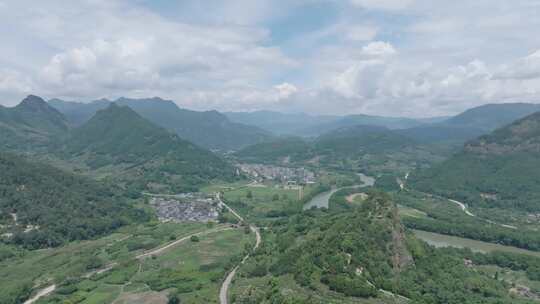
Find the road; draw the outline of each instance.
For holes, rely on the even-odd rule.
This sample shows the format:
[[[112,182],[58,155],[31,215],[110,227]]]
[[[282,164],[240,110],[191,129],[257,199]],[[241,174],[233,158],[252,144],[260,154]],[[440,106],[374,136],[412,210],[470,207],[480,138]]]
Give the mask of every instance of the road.
[[[235,276],[238,269],[241,265],[245,263],[250,256],[248,253],[243,259],[240,264],[233,268],[231,272],[227,276],[223,282],[221,287],[219,296],[220,300],[220,304],[228,304],[228,291],[231,284]],[[253,248],[253,252],[258,248],[262,240],[260,234],[259,230],[256,226],[250,225],[251,230],[256,236],[256,242]],[[241,216],[221,200],[220,194],[218,192],[217,198],[221,205],[227,209],[236,217],[242,222],[244,222],[243,216]]]
[[[448,199],[449,201],[458,205],[462,210],[463,211],[468,215],[474,217],[475,215],[468,210],[467,206],[463,203],[452,199]]]
[[[193,236],[199,236],[234,229],[230,227],[219,227],[214,229],[195,233],[188,235],[170,243],[166,245],[138,255],[134,257],[140,260],[150,256],[158,255],[171,248],[189,239]],[[56,290],[56,285],[54,284],[44,288],[40,290],[31,298],[24,302],[24,304],[32,304],[41,298],[45,297],[49,295]],[[91,277],[92,275],[99,274],[109,271],[119,263],[113,262],[99,269],[91,271],[81,276],[87,278]],[[257,247],[260,240],[260,236],[258,236],[257,243]]]
[[[215,229],[191,234],[184,237],[166,245],[162,247],[140,254],[135,257],[137,259],[142,259],[144,258],[153,256],[158,255],[170,248],[175,246],[182,242],[183,242],[189,239],[194,236],[198,236],[205,235],[212,233],[235,229],[230,227],[225,227],[223,228],[219,228]]]
[[[41,290],[33,297],[25,301],[24,304],[31,304],[35,302],[41,298],[46,296],[50,294],[56,289],[56,285],[53,284],[53,285],[47,287]]]

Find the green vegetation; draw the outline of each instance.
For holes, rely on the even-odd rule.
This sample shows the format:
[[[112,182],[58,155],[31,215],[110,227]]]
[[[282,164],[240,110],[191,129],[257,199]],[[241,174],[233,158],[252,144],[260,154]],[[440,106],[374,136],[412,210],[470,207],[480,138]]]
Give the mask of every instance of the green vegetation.
[[[165,243],[170,242],[169,237],[173,234],[177,239],[195,232],[206,230],[205,225],[197,223],[175,224],[159,224],[155,222],[149,222],[143,225],[133,225],[122,227],[114,233],[98,239],[85,241],[74,241],[57,248],[49,248],[41,250],[27,250],[11,245],[0,244],[0,283],[2,290],[0,294],[0,303],[12,304],[19,303],[15,299],[25,299],[36,286],[47,286],[53,283],[65,285],[70,282],[72,278],[77,280],[97,269],[101,269],[113,262],[123,263],[130,260],[136,255],[148,249],[157,247]],[[94,289],[96,285],[94,281],[82,280],[81,283],[84,289]],[[124,272],[120,271],[107,280],[120,280]],[[135,244],[147,244],[141,246]]]
[[[128,106],[144,118],[159,126],[175,133],[180,137],[203,147],[211,149],[230,150],[267,140],[272,137],[268,132],[253,126],[232,122],[224,115],[216,111],[209,111],[199,112],[180,108],[172,101],[158,98],[140,99],[119,98],[113,102],[121,106]],[[75,125],[81,125],[89,120],[97,111],[107,108],[112,102],[108,100],[99,100],[88,103],[67,102],[56,99],[50,101],[50,104],[61,112]]]
[[[537,169],[540,164],[540,156],[537,148],[540,141],[540,114],[536,113],[517,121],[506,127],[497,130],[489,135],[483,136],[467,144],[463,152],[458,154],[446,161],[429,169],[416,172],[411,178],[411,184],[415,188],[428,193],[433,193],[463,201],[473,207],[509,209],[536,212],[540,210],[540,206],[537,202],[540,198],[540,174]]]
[[[422,217],[414,216],[405,216],[403,219],[404,224],[409,228],[462,237],[488,242],[501,244],[526,249],[540,251],[540,235],[534,230],[508,228],[478,217],[473,217],[466,214],[455,204],[446,199],[429,196],[413,191],[395,193],[395,200],[400,204],[423,212],[427,215]]]
[[[107,171],[113,171],[113,178],[125,181],[130,189],[178,192],[193,191],[200,185],[204,184],[213,179],[233,179],[234,173],[233,167],[209,151],[204,150],[145,120],[128,107],[120,107],[113,104],[106,109],[98,111],[96,115],[86,123],[73,131],[63,150],[65,157],[74,161],[82,161],[94,170],[103,168]]]
[[[50,106],[42,99],[36,96],[31,95],[26,98],[18,105],[12,108],[7,108],[0,106],[0,135],[2,150],[21,151],[32,151],[38,149],[44,149],[53,145],[55,141],[67,134],[69,128],[63,115]]]
[[[264,243],[240,270],[240,275],[232,295],[233,303],[385,303],[389,302],[436,303],[531,303],[526,300],[512,297],[508,291],[512,284],[494,278],[467,265],[463,260],[473,255],[475,263],[497,264],[518,269],[535,269],[537,262],[530,262],[518,255],[509,256],[505,263],[498,254],[485,256],[465,250],[435,249],[409,235],[405,235],[397,217],[397,210],[387,195],[373,190],[367,190],[370,197],[361,204],[344,212],[333,212],[314,210],[295,215],[286,221],[275,222],[263,235]],[[517,266],[511,263],[523,262]],[[393,298],[390,293],[399,294]]]
[[[60,289],[53,295],[39,303],[61,303],[74,301],[84,303],[110,303],[114,301],[121,303],[131,303],[140,301],[152,303],[161,300],[169,301],[175,299],[182,303],[217,303],[220,283],[226,272],[239,262],[244,253],[244,248],[251,246],[252,236],[244,234],[241,229],[218,231],[207,234],[197,242],[186,241],[158,255],[141,259],[126,258],[109,271],[92,276],[88,279],[75,279],[63,282]]]
[[[270,141],[249,146],[235,153],[235,156],[247,162],[258,163],[278,163],[286,160],[293,163],[307,160],[314,156],[310,143],[301,138],[293,137],[289,137],[285,138],[281,138]]]
[[[5,227],[0,230],[14,235],[2,238],[2,242],[20,245],[32,249],[58,246],[68,241],[87,239],[106,234],[124,225],[135,222],[148,220],[149,216],[142,211],[132,207],[126,198],[122,197],[122,193],[113,187],[82,177],[77,176],[46,165],[30,162],[22,158],[8,154],[0,154],[0,223]]]

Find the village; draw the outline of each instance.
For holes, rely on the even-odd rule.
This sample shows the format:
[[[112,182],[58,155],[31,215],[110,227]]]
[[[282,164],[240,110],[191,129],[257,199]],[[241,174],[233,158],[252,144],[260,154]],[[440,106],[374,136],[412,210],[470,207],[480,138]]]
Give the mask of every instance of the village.
[[[189,194],[184,194],[167,197],[152,197],[149,202],[152,207],[156,210],[156,214],[160,222],[203,222],[216,221],[218,217],[220,208],[218,202],[212,197],[208,197],[202,194],[196,193],[187,193]]]
[[[258,182],[262,182],[265,180],[269,180],[281,183],[286,186],[303,185],[311,184],[315,183],[315,173],[303,167],[296,168],[273,166],[274,165],[252,164],[240,164],[239,167],[243,172],[251,176]]]

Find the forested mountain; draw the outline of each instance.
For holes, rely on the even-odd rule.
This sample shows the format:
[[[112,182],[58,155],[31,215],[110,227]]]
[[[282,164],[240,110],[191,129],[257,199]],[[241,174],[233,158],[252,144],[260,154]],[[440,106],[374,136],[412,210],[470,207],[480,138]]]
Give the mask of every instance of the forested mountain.
[[[341,159],[356,158],[366,154],[377,154],[392,151],[397,151],[414,145],[414,141],[389,129],[383,127],[373,126],[358,125],[356,126],[343,128],[329,132],[320,136],[313,140],[308,140],[297,137],[293,137],[283,138],[264,143],[253,145],[238,151],[235,155],[245,161],[258,162],[274,162],[278,161],[287,162],[307,161],[313,158],[324,158]]]
[[[317,154],[332,154],[336,156],[341,156],[345,157],[356,154],[369,153],[379,153],[390,150],[397,150],[415,144],[412,140],[384,127],[364,125],[357,125],[355,126],[338,129],[322,135],[315,140],[314,144]]]
[[[514,208],[529,211],[540,211],[540,173],[538,169],[540,165],[540,113],[534,113],[494,132],[467,143],[461,152],[444,162],[430,169],[418,172],[412,176],[411,182],[413,186],[424,191],[436,193],[449,197],[463,200],[470,205],[477,206],[508,208]]]
[[[30,150],[41,147],[47,146],[53,140],[66,135],[69,129],[67,121],[62,114],[52,107],[39,97],[32,95],[28,95],[21,103],[14,107],[8,108],[0,106],[0,141],[2,149],[13,150]]]
[[[57,246],[67,241],[91,238],[108,233],[117,228],[130,222],[147,219],[147,215],[132,208],[118,190],[104,184],[57,169],[47,165],[36,163],[14,155],[4,153],[0,153],[0,233],[2,241],[22,245],[30,249]]]
[[[240,270],[241,274],[236,283],[239,289],[235,295],[235,303],[362,303],[362,298],[366,298],[366,303],[417,303],[421,304],[436,303],[470,304],[483,303],[527,303],[521,300],[512,298],[508,291],[510,285],[467,266],[461,252],[433,248],[419,241],[412,235],[407,235],[400,222],[396,206],[388,195],[372,190],[365,190],[369,196],[360,206],[341,212],[311,210],[279,222],[269,228],[261,246]],[[292,289],[296,292],[283,292]]]
[[[119,98],[113,102],[121,106],[128,106],[144,118],[168,130],[173,131],[181,137],[205,148],[226,150],[234,149],[270,139],[270,133],[256,127],[232,122],[224,115],[216,111],[199,112],[179,108],[174,102],[160,98],[138,99]],[[49,100],[50,104],[64,114],[73,125],[80,125],[87,121],[99,110],[108,107],[111,101],[104,99],[88,103],[65,102],[57,99]]]
[[[467,110],[460,114],[442,121],[435,122],[397,131],[419,142],[426,143],[444,142],[461,144],[467,141],[488,133],[498,128],[500,128],[516,120],[540,110],[540,104],[514,103],[506,104],[489,104],[477,107]]]
[[[87,122],[74,130],[62,148],[63,157],[72,161],[82,161],[93,170],[100,169],[111,171],[112,175],[130,181],[129,186],[145,189],[169,186],[171,191],[192,190],[196,186],[215,178],[230,179],[234,174],[234,169],[229,164],[212,153],[197,146],[164,129],[149,122],[127,106],[119,106],[112,102],[106,109],[100,110]]]
[[[235,155],[244,161],[257,163],[276,162],[293,162],[302,161],[308,159],[314,155],[313,147],[311,142],[299,137],[287,137],[283,138],[278,138],[271,141],[252,145],[238,151]]]

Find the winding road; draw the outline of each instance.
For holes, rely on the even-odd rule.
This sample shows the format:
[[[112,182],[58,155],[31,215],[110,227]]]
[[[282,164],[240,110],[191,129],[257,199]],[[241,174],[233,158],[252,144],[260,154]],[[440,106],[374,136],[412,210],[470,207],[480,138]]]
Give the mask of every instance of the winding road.
[[[220,304],[228,304],[228,291],[233,279],[235,276],[238,269],[241,265],[245,263],[250,256],[250,254],[248,254],[242,259],[241,263],[234,268],[232,270],[227,276],[223,282],[220,291],[219,296],[220,300]],[[260,235],[259,230],[256,226],[250,225],[251,231],[255,233],[256,237],[256,242],[253,248],[253,252],[258,248],[262,240]],[[219,192],[216,197],[221,205],[227,209],[236,217],[241,221],[244,222],[243,216],[241,216],[221,200]]]

